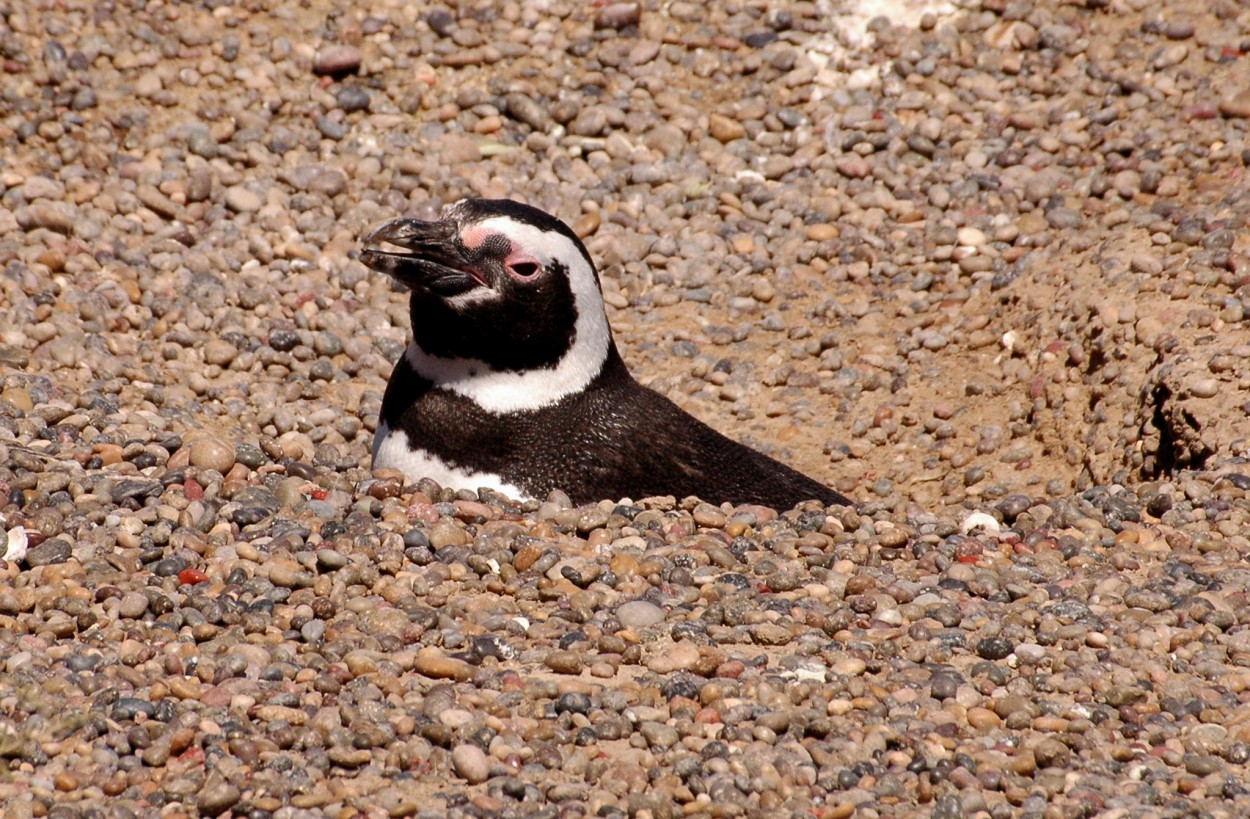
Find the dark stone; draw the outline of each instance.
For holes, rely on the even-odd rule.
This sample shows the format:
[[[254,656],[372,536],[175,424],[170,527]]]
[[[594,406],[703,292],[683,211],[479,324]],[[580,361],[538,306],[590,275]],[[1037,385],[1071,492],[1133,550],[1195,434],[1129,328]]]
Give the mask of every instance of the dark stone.
[[[348,134],[348,128],[343,123],[327,115],[322,115],[317,118],[316,125],[318,132],[327,138],[335,141],[340,140]]]
[[[282,458],[279,462],[286,470],[288,476],[301,478],[305,480],[313,480],[317,477],[318,473],[314,467],[303,462],[288,458]]]
[[[52,538],[29,550],[26,556],[26,566],[33,568],[39,566],[64,563],[68,560],[72,553],[72,546],[67,540],[60,538]]]
[[[332,520],[324,523],[321,528],[320,533],[323,540],[332,540],[333,538],[343,534],[347,531],[347,526],[344,522]]]
[[[960,676],[956,674],[948,672],[940,672],[933,675],[930,682],[931,690],[931,695],[934,699],[943,700],[951,698],[955,696],[957,689],[962,680]]]
[[[231,514],[231,520],[240,526],[246,526],[253,525],[262,521],[271,516],[273,513],[260,507],[240,507]]]
[[[473,638],[470,644],[470,651],[467,660],[475,664],[480,664],[487,656],[502,660],[512,659],[517,655],[517,651],[502,638],[496,635],[486,635]]]
[[[456,29],[456,19],[450,10],[444,7],[436,7],[429,10],[425,18],[426,22],[430,29],[441,37],[449,36]]]
[[[153,574],[162,577],[166,577],[175,576],[190,566],[188,561],[182,557],[176,555],[172,555],[158,560],[152,567]]]
[[[676,674],[664,682],[661,686],[661,693],[669,700],[679,696],[688,699],[698,701],[699,693],[702,686],[700,680],[689,674]]]
[[[1012,641],[1002,637],[989,637],[977,642],[975,649],[978,656],[990,660],[998,660],[1003,659],[1010,655],[1014,649]]]
[[[137,714],[141,713],[150,718],[156,716],[156,707],[146,700],[132,697],[124,697],[118,699],[114,705],[110,715],[112,719],[120,721],[133,720]]]
[[[1146,504],[1146,511],[1152,516],[1157,518],[1161,517],[1173,507],[1173,496],[1169,493],[1164,493],[1160,492],[1150,497]]]
[[[340,109],[347,113],[364,110],[368,108],[370,101],[370,96],[367,90],[358,86],[350,85],[341,89],[335,97]]]
[[[263,452],[258,446],[248,443],[241,443],[236,446],[236,461],[253,470],[258,468],[266,463],[267,459]]]
[[[996,505],[997,510],[1003,515],[1004,522],[1010,525],[1014,523],[1017,517],[1029,508],[1032,504],[1032,499],[1028,496],[1020,494],[1013,494],[1005,497]]]
[[[591,698],[586,694],[578,692],[569,692],[561,695],[557,700],[555,704],[555,710],[557,714],[566,712],[580,714],[588,714],[592,706]]]
[[[132,500],[140,504],[147,498],[159,496],[164,489],[160,480],[125,479],[116,484],[111,494],[114,504],[123,505]]]
[[[98,666],[103,659],[101,655],[93,654],[74,653],[67,656],[65,660],[66,668],[72,672],[77,673],[93,670]]]
[[[277,512],[281,505],[275,495],[267,489],[261,487],[249,486],[239,490],[231,499],[242,506],[253,507],[258,507],[272,513]]]
[[[288,352],[299,344],[299,334],[294,330],[275,330],[270,335],[268,341],[270,347],[275,350],[281,352]]]

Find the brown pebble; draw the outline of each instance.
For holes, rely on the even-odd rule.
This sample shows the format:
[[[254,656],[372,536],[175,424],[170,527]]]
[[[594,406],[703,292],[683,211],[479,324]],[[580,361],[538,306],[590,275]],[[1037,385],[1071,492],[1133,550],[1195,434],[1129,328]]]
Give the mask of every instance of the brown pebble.
[[[358,70],[362,61],[362,54],[359,48],[351,45],[336,45],[319,50],[313,58],[313,72],[318,75],[336,75],[354,72]]]
[[[558,650],[550,653],[545,660],[546,666],[557,673],[568,674],[579,674],[583,666],[583,658],[581,654],[573,651]]]
[[[203,346],[203,353],[204,359],[207,364],[223,367],[228,367],[238,354],[238,350],[234,345],[223,339],[211,339]]]
[[[1250,118],[1250,90],[1243,90],[1224,98],[1218,103],[1218,111],[1224,116],[1230,118]]]
[[[736,120],[721,114],[714,113],[709,116],[709,131],[714,138],[723,143],[727,143],[744,137],[746,133],[744,126]]]
[[[1026,749],[1012,758],[1008,765],[1008,769],[1013,773],[1023,776],[1030,776],[1036,771],[1038,766],[1032,750]]]
[[[368,493],[371,497],[381,500],[394,497],[398,497],[402,491],[404,483],[402,479],[392,478],[380,478],[372,483],[369,488]]]
[[[462,546],[469,543],[469,537],[464,528],[450,521],[440,521],[430,528],[426,534],[432,547],[437,550],[449,546]]]
[[[575,221],[572,226],[578,237],[584,240],[595,234],[598,230],[601,224],[601,216],[597,210],[585,213],[577,219]]]
[[[236,461],[236,451],[234,445],[219,438],[206,436],[198,439],[191,444],[189,453],[190,465],[206,469],[212,469],[225,475],[234,465]]]
[[[638,24],[641,18],[641,4],[634,2],[622,2],[620,3],[611,3],[600,8],[595,16],[595,28],[600,29],[619,29]]]
[[[106,466],[110,466],[120,463],[123,458],[123,449],[120,445],[114,444],[102,443],[100,444],[94,444],[92,448],[95,455],[100,458],[101,463]]]
[[[475,672],[473,666],[465,661],[449,657],[434,649],[424,649],[418,653],[413,665],[413,670],[425,676],[437,679],[451,679],[462,682],[472,679]]]
[[[968,709],[966,717],[968,724],[972,727],[978,729],[990,729],[998,727],[1001,723],[1001,718],[993,711],[985,708],[977,707],[973,707]]]
[[[536,545],[528,544],[517,551],[513,559],[513,566],[518,571],[527,571],[539,558],[544,551]]]
[[[10,403],[19,410],[26,412],[33,410],[34,405],[27,390],[19,388],[9,388],[0,392],[0,401],[6,401]]]
[[[837,227],[831,224],[823,223],[810,225],[806,229],[806,235],[809,240],[816,242],[832,241],[838,238],[840,233]]]
[[[1071,759],[1071,750],[1065,744],[1054,738],[1045,738],[1033,748],[1033,755],[1038,767],[1045,768],[1066,768]]]

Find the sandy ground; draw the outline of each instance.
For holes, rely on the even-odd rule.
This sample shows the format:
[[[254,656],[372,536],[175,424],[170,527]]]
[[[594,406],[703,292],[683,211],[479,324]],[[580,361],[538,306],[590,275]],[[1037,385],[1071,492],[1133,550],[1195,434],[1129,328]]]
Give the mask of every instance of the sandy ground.
[[[0,15],[0,527],[30,548],[6,564],[0,589],[0,785],[16,816],[210,814],[650,815],[1079,816],[1244,815],[1246,803],[1250,408],[1250,8],[1227,0],[1153,5],[1140,0],[1046,4],[989,1],[876,20],[836,3],[404,4],[12,6]],[[406,296],[355,260],[361,233],[397,214],[425,215],[464,196],[520,197],[574,225],[600,264],[610,321],[633,373],[712,425],[799,467],[859,501],[857,510],[794,513],[658,504],[648,509],[523,507],[372,480],[368,450],[385,380],[407,337]]]

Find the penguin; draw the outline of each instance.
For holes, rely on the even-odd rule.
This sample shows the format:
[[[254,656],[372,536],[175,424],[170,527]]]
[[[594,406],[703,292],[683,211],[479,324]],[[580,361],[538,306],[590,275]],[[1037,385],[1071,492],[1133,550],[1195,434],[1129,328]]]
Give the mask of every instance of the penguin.
[[[542,210],[511,200],[466,199],[444,209],[437,220],[394,219],[365,234],[359,259],[371,269],[387,274],[410,289],[411,341],[396,364],[385,391],[372,452],[374,468],[395,467],[414,482],[424,476],[453,489],[489,488],[517,499],[540,499],[559,488],[577,505],[601,500],[669,495],[787,510],[808,499],[828,505],[852,505],[845,496],[781,463],[720,434],[631,377],[615,345],[605,311],[597,269],[583,243],[567,225]]]

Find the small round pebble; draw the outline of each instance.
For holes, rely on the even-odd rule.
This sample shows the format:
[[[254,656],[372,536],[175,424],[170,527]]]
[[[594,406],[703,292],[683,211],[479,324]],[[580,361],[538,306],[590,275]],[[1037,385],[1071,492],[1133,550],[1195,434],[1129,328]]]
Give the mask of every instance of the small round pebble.
[[[193,442],[190,446],[190,464],[196,467],[215,470],[223,474],[229,472],[236,462],[236,448],[231,442],[215,437],[203,437]]]

